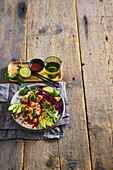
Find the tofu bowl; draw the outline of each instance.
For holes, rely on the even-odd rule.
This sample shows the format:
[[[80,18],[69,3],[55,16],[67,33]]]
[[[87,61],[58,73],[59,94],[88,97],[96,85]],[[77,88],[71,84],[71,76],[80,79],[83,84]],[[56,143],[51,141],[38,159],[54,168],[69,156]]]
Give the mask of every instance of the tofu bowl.
[[[12,99],[9,107],[8,108],[8,109],[11,113],[11,115],[14,120],[18,125],[27,130],[33,131],[34,132],[39,131],[44,131],[54,127],[59,124],[59,123],[62,118],[65,111],[65,103],[64,99],[60,93],[60,92],[53,88],[42,83],[40,84],[41,83],[34,85],[27,85],[16,92]]]

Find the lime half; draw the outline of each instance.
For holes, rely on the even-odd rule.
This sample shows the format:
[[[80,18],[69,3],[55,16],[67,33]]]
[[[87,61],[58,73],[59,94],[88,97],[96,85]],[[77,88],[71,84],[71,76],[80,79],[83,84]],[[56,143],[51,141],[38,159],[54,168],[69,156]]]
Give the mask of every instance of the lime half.
[[[26,67],[24,67],[20,69],[20,75],[24,78],[28,78],[31,74],[31,70],[28,68]]]
[[[43,90],[49,93],[52,93],[53,92],[53,88],[49,87],[44,87]]]

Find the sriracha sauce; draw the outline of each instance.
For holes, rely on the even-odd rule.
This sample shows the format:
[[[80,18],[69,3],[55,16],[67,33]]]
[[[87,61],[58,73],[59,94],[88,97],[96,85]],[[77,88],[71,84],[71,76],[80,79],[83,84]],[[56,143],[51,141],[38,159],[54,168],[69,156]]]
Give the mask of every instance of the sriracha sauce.
[[[32,63],[31,65],[31,69],[37,71],[41,70],[42,69],[42,65],[38,63]]]

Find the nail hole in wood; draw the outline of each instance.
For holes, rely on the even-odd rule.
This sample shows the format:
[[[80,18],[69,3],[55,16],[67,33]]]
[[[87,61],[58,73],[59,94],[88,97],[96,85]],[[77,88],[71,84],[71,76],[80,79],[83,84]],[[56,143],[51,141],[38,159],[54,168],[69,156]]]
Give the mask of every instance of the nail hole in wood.
[[[108,61],[108,65],[110,65],[110,58]]]
[[[80,64],[83,66],[86,64],[84,63]]]
[[[108,43],[108,38],[107,34],[105,38],[106,40]]]

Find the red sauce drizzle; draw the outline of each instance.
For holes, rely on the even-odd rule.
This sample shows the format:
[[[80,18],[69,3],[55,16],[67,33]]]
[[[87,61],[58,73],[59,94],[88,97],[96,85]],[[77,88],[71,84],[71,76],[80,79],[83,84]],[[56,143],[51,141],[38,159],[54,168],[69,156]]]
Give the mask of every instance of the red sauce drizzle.
[[[20,123],[24,123],[26,121],[24,120]]]
[[[33,122],[30,120],[28,120],[28,124],[31,124]]]
[[[36,125],[32,125],[32,128],[36,127],[34,126]]]
[[[39,123],[38,122],[33,125],[32,124],[32,128],[37,127]]]
[[[18,114],[17,117],[18,119],[20,116],[20,114]]]
[[[31,65],[31,69],[37,71],[41,70],[42,69],[42,65],[38,63],[32,63]]]

